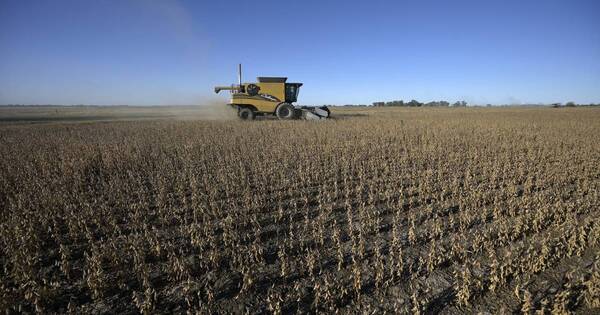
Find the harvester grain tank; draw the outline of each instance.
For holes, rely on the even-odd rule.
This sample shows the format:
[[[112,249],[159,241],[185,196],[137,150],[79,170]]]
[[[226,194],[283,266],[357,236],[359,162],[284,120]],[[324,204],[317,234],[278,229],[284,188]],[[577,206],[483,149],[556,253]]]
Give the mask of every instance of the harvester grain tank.
[[[242,83],[241,65],[238,66],[238,84],[229,86],[218,86],[214,88],[215,94],[223,90],[229,90],[232,96],[227,104],[237,109],[239,117],[244,120],[251,120],[258,116],[274,115],[280,119],[298,119],[317,120],[329,118],[330,112],[328,108],[324,106],[320,107],[300,106],[293,105],[297,100],[299,92],[299,88],[304,84],[300,83],[288,83],[286,77],[258,77],[257,82],[251,83]]]

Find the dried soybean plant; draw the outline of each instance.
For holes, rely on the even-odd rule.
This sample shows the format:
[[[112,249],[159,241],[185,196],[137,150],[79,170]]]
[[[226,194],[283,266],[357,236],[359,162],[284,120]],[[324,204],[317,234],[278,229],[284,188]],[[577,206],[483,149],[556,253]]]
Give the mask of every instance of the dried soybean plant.
[[[262,313],[357,313],[502,312],[584,312],[598,307],[600,217],[600,139],[600,112],[596,109],[378,109],[340,109],[337,119],[321,123],[261,120],[251,124],[234,121],[141,121],[77,124],[0,125],[0,208],[4,219],[0,223],[0,310],[8,312]]]

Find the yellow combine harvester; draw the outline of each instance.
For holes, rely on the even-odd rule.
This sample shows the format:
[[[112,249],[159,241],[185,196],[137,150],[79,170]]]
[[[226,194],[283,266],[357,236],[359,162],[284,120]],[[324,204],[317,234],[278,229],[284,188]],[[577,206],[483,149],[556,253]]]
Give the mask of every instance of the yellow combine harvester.
[[[241,74],[241,65],[238,66],[238,84],[229,86],[218,86],[214,88],[216,94],[223,90],[229,90],[231,93],[231,98],[228,105],[232,106],[238,110],[238,116],[244,120],[252,120],[257,116],[274,115],[281,119],[303,119],[314,120],[325,119],[330,116],[330,112],[328,108],[324,106],[321,107],[295,106],[291,103],[297,102],[297,97],[302,83],[287,83],[287,78],[283,77],[258,77],[256,83],[242,83]]]

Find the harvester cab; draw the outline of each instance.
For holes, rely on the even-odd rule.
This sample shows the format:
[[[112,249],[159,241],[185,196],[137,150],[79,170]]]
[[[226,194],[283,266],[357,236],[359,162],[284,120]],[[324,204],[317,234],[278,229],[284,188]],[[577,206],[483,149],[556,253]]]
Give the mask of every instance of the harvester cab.
[[[328,108],[324,106],[320,107],[300,106],[292,105],[297,101],[300,88],[303,83],[288,83],[286,77],[258,77],[256,83],[242,83],[241,74],[241,64],[238,67],[238,84],[229,86],[218,86],[214,88],[215,94],[223,90],[230,90],[231,96],[228,105],[237,109],[239,117],[244,120],[251,120],[258,116],[275,116],[281,119],[298,119],[317,120],[329,118],[330,112]]]

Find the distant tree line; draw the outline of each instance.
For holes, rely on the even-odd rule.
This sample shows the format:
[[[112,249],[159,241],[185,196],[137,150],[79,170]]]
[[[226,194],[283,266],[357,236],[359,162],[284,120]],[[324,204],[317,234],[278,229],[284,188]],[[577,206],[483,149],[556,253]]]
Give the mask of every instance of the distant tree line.
[[[555,103],[551,104],[553,108],[554,106],[555,108],[560,107],[570,107],[587,106],[600,106],[600,104],[596,104],[592,103],[588,104],[578,104],[574,102],[571,101],[564,104],[560,103]]]
[[[378,107],[383,106],[393,106],[416,107],[451,107],[449,106],[456,107],[463,107],[467,106],[467,102],[463,101],[458,101],[452,104],[446,101],[433,101],[426,103],[422,103],[416,100],[412,100],[408,102],[404,102],[403,100],[394,100],[396,101],[382,102],[374,102],[373,105]]]
[[[409,107],[467,107],[467,101],[458,101],[452,104],[446,101],[433,101],[425,103],[422,103],[415,100],[411,100],[410,102],[405,102],[402,100],[394,100],[396,101],[380,102],[373,102],[371,106],[380,107],[390,106]],[[566,103],[538,104],[518,104],[524,106],[541,106],[564,107],[570,107],[593,106],[600,106],[600,104],[591,103],[589,104],[578,104],[571,101]],[[491,104],[484,105],[470,105],[473,106],[482,106],[491,107]],[[499,106],[513,106],[515,105],[510,105],[496,105]]]

